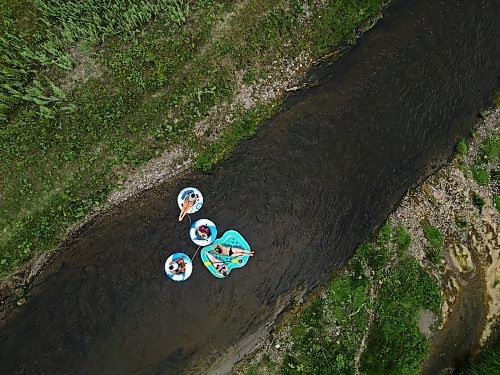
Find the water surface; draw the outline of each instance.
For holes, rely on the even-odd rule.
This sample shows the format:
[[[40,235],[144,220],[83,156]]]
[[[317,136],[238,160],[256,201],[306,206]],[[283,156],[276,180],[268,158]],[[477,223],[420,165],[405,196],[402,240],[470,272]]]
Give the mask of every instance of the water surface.
[[[0,322],[0,360],[2,373],[103,373],[178,374],[195,365],[198,373],[215,363],[221,354],[270,323],[292,290],[310,290],[329,278],[333,270],[351,256],[357,244],[370,236],[410,186],[449,157],[458,137],[466,134],[499,84],[500,37],[499,33],[500,5],[494,1],[429,2],[413,0],[394,2],[386,11],[385,18],[359,40],[358,44],[338,62],[314,70],[308,79],[315,85],[288,98],[282,112],[262,125],[255,138],[242,142],[233,155],[209,174],[194,173],[151,191],[95,223],[62,253],[50,270],[38,279],[28,295],[28,303]],[[173,283],[162,271],[168,254],[180,251],[194,254],[195,248],[188,236],[189,221],[178,223],[177,193],[186,185],[198,187],[204,194],[205,205],[192,219],[208,217],[218,225],[219,233],[235,228],[245,237],[257,254],[245,268],[234,270],[226,280],[215,279],[196,258],[192,277],[186,283]]]

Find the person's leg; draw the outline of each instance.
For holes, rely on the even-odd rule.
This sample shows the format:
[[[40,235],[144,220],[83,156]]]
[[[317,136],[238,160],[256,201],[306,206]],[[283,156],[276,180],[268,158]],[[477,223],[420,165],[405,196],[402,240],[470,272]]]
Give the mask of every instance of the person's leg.
[[[254,254],[254,252],[253,251],[249,251],[241,249],[237,249],[233,248],[233,255],[236,256],[253,256]]]

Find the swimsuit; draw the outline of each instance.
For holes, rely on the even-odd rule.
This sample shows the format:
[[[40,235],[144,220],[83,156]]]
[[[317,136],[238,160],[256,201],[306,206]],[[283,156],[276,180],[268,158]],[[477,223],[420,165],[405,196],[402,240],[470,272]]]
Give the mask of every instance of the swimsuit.
[[[221,249],[218,244],[215,248],[216,253],[220,255],[224,255],[222,253],[222,249]],[[230,247],[229,250],[228,255],[231,256],[234,254],[233,250],[232,249],[234,248]]]

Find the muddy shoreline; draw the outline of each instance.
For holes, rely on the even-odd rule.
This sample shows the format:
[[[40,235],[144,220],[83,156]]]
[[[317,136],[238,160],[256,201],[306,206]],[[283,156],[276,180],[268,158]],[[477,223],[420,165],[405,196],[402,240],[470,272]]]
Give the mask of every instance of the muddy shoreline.
[[[229,351],[238,349],[238,343],[270,324],[288,304],[286,297],[291,290],[312,290],[330,277],[332,270],[349,258],[358,243],[368,238],[384,220],[409,187],[430,169],[446,161],[458,138],[469,131],[476,115],[499,84],[495,58],[500,52],[499,42],[485,37],[492,34],[490,17],[496,16],[468,3],[458,6],[420,4],[415,2],[395,2],[384,19],[338,62],[313,72],[310,79],[318,84],[288,98],[282,112],[265,123],[254,138],[243,142],[231,157],[209,174],[189,174],[145,193],[138,200],[127,203],[126,208],[100,218],[60,254],[45,273],[35,280],[23,305],[0,322],[0,360],[8,373],[44,371],[61,374],[78,368],[80,372],[110,372],[178,373],[190,369],[201,372],[211,367]],[[221,283],[216,280],[198,264],[189,281],[174,288],[165,277],[162,265],[172,250],[194,251],[185,233],[186,226],[174,220],[178,214],[174,197],[183,185],[195,185],[207,195],[202,215],[210,216],[222,231],[235,228],[250,241],[257,255],[249,265]],[[453,36],[472,34],[470,39],[448,42],[443,56],[430,54]],[[443,59],[459,64],[435,67]],[[462,7],[475,16],[471,24]]]

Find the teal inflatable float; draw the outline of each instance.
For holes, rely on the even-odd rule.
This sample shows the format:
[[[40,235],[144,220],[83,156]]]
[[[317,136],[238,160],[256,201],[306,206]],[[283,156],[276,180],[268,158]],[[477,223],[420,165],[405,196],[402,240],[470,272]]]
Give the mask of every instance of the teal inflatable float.
[[[228,276],[232,269],[244,267],[249,259],[254,253],[244,238],[237,232],[232,230],[231,230],[224,233],[220,239],[216,239],[211,245],[203,248],[200,253],[202,261],[209,271],[217,278],[224,278]]]

